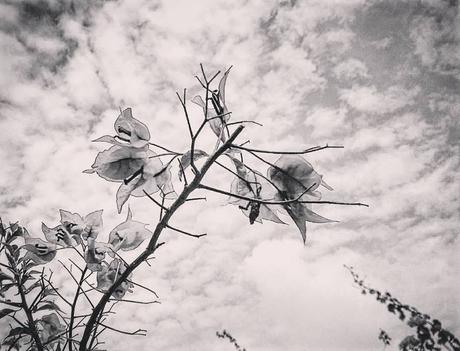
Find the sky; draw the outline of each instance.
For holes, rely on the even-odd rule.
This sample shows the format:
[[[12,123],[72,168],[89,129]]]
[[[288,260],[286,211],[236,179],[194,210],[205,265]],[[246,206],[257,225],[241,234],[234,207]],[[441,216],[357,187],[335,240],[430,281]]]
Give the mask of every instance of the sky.
[[[323,192],[323,199],[335,201],[358,201],[370,204],[370,208],[317,205],[314,210],[338,223],[308,225],[306,246],[290,218],[284,217],[288,225],[269,223],[249,225],[247,218],[223,196],[206,193],[207,201],[187,203],[172,220],[174,226],[197,233],[205,232],[209,235],[196,240],[167,230],[160,239],[167,243],[157,252],[151,266],[135,272],[135,279],[158,292],[162,304],[117,306],[118,315],[109,322],[126,329],[148,328],[147,337],[130,337],[107,332],[104,339],[109,350],[121,350],[120,343],[140,350],[230,350],[232,345],[215,337],[215,331],[228,330],[248,351],[307,350],[377,350],[383,346],[377,337],[382,328],[395,340],[388,350],[397,350],[398,342],[412,331],[369,296],[362,296],[343,265],[351,265],[374,287],[388,292],[438,319],[454,334],[460,335],[460,261],[458,257],[460,212],[460,118],[460,18],[457,0],[367,1],[362,0],[248,1],[162,1],[130,0],[110,1],[4,0],[0,5],[0,162],[0,215],[5,222],[19,220],[32,235],[41,237],[41,223],[58,224],[60,208],[83,214],[103,208],[104,237],[126,217],[126,209],[118,215],[115,200],[118,185],[81,172],[90,167],[96,154],[105,147],[90,140],[113,132],[113,123],[121,108],[132,107],[134,116],[149,126],[152,142],[185,151],[189,148],[188,129],[175,92],[187,88],[191,97],[200,91],[196,79],[201,62],[209,73],[233,66],[227,81],[226,100],[234,120],[255,120],[264,126],[247,124],[240,141],[250,140],[251,147],[275,150],[297,150],[316,145],[343,145],[345,149],[330,149],[308,155],[307,159],[335,190]],[[154,204],[143,198],[128,201],[135,219],[155,226],[159,213]],[[214,168],[205,182],[228,190],[233,176]],[[69,295],[75,287],[67,275],[56,272],[55,279]],[[198,146],[212,149],[216,137],[208,130]],[[193,126],[197,126],[201,117],[199,108],[189,104]],[[142,299],[146,295],[136,288],[132,297]],[[254,166],[265,172],[263,165],[252,160]]]

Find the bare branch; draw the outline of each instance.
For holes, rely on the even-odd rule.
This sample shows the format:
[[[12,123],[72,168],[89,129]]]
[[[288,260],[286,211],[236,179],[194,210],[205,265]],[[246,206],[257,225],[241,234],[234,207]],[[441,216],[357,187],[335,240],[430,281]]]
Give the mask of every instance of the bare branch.
[[[152,201],[163,210],[168,211],[168,208],[164,206],[161,204],[156,200],[149,194],[144,190],[143,189],[144,194]]]
[[[169,224],[165,226],[172,230],[176,231],[185,235],[197,238],[199,238],[203,236],[208,235],[206,233],[197,235],[198,234],[193,234],[176,228],[171,226]]]
[[[231,148],[236,148],[238,149],[256,153],[274,154],[278,154],[282,155],[284,154],[293,155],[297,155],[310,153],[326,149],[331,149],[344,148],[344,146],[331,146],[333,145],[318,146],[312,147],[304,150],[298,151],[278,151],[270,150],[258,149],[248,148],[241,145],[234,145],[232,144]]]
[[[147,330],[141,329],[137,329],[137,330],[133,332],[129,332],[114,328],[106,325],[101,322],[99,322],[97,323],[107,329],[123,334],[127,335],[140,336],[146,336]]]

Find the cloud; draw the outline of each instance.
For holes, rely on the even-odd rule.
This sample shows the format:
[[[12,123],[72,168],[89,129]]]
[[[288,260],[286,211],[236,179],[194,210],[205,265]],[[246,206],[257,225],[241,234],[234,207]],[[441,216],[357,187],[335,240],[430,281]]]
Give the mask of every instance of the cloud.
[[[323,191],[324,200],[369,202],[370,208],[315,205],[314,210],[342,222],[327,225],[309,224],[307,246],[303,246],[293,223],[284,215],[289,225],[251,224],[236,206],[226,205],[226,197],[209,193],[206,201],[187,202],[170,224],[188,231],[209,233],[198,241],[169,230],[161,236],[168,243],[159,250],[151,266],[135,272],[135,279],[160,293],[161,306],[117,305],[118,319],[109,320],[122,329],[149,328],[148,338],[129,339],[130,347],[145,351],[154,342],[158,350],[232,349],[230,345],[216,338],[215,331],[227,328],[248,350],[367,350],[379,347],[378,330],[383,327],[395,341],[410,333],[380,305],[356,291],[342,264],[352,264],[376,287],[394,292],[399,298],[444,321],[446,327],[458,335],[460,322],[453,307],[458,305],[458,268],[459,178],[458,72],[455,60],[458,49],[458,15],[448,3],[333,1],[229,1],[171,2],[132,0],[112,2],[23,1],[0,4],[0,111],[2,178],[0,185],[2,220],[19,220],[39,237],[41,221],[57,223],[59,207],[84,214],[104,207],[104,238],[126,215],[117,216],[115,201],[117,185],[80,172],[89,167],[104,145],[89,141],[111,132],[120,107],[132,107],[134,116],[148,125],[154,142],[182,152],[189,148],[187,127],[175,94],[186,86],[189,99],[200,92],[193,76],[200,74],[199,63],[204,63],[207,73],[233,66],[227,84],[227,98],[233,120],[257,120],[263,127],[247,124],[240,142],[250,140],[250,146],[275,150],[297,150],[316,145],[339,144],[345,147],[307,154],[307,158],[336,191]],[[159,212],[147,198],[129,201],[136,219],[155,225]],[[228,191],[233,176],[213,167],[205,181]],[[69,278],[54,267],[57,281],[69,295],[74,289]],[[197,147],[213,150],[215,135],[207,129]],[[126,336],[106,334],[107,348],[117,349]],[[200,109],[188,103],[193,127],[199,126]],[[247,154],[245,160],[265,173],[268,166]],[[134,298],[151,298],[146,291],[135,287]],[[176,191],[183,185],[175,180]]]

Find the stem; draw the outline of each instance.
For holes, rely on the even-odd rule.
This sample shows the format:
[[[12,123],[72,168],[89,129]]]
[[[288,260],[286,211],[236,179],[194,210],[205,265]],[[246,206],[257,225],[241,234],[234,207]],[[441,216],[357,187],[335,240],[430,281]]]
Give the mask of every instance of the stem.
[[[297,155],[309,153],[318,151],[331,148],[344,148],[344,146],[332,146],[328,145],[322,146],[317,146],[309,148],[304,150],[298,151],[280,151],[266,150],[249,148],[238,145],[232,145],[232,147],[250,152],[263,153],[269,154],[292,155]]]
[[[69,351],[72,351],[72,344],[73,346],[72,340],[73,326],[74,322],[76,305],[80,294],[79,295],[82,283],[83,285],[84,277],[85,275],[87,270],[87,266],[86,265],[81,274],[81,277],[79,282],[77,288],[73,302],[71,306],[71,311],[69,325]]]
[[[192,182],[184,188],[182,192],[164,215],[161,220],[157,225],[153,234],[146,248],[126,269],[118,278],[111,287],[107,290],[98,303],[94,308],[92,313],[86,325],[80,344],[79,351],[87,351],[87,346],[92,330],[97,322],[97,318],[99,314],[104,308],[113,293],[122,282],[126,281],[129,275],[157,249],[158,240],[162,232],[167,226],[170,219],[177,210],[185,203],[187,198],[192,192],[198,188],[204,176],[216,159],[226,151],[245,127],[239,126],[225,143],[213,154],[208,158],[200,171],[195,176]]]
[[[31,311],[27,303],[26,297],[22,286],[20,282],[21,280],[20,274],[16,273],[15,275],[17,288],[21,297],[22,305],[22,307],[27,317],[28,322],[28,326],[30,330],[32,336],[35,342],[38,351],[43,351],[44,349],[38,333],[34,319]]]

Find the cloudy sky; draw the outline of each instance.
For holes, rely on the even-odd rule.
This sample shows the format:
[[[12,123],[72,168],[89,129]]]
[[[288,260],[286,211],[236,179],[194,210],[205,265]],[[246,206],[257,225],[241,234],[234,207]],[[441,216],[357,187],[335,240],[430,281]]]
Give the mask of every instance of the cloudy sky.
[[[251,225],[235,206],[226,205],[226,198],[210,194],[206,203],[189,203],[178,213],[173,225],[209,235],[198,240],[166,231],[161,238],[168,243],[159,250],[152,266],[135,273],[135,279],[158,291],[162,305],[142,306],[119,306],[113,324],[127,329],[148,328],[148,336],[128,339],[131,347],[143,350],[211,350],[232,350],[231,345],[215,337],[216,330],[228,329],[248,351],[307,350],[375,350],[383,347],[377,339],[380,328],[385,329],[396,342],[411,331],[370,297],[362,296],[342,264],[353,265],[374,287],[392,292],[396,297],[443,321],[446,328],[460,335],[459,239],[460,207],[459,169],[460,109],[460,20],[457,0],[381,1],[347,0],[271,1],[168,1],[128,0],[112,1],[4,0],[0,6],[0,107],[1,215],[4,220],[19,221],[38,237],[42,220],[51,226],[59,221],[59,207],[84,214],[104,208],[105,237],[127,214],[118,215],[114,198],[118,185],[84,173],[104,145],[89,142],[102,135],[114,133],[112,125],[120,108],[133,107],[133,115],[149,126],[153,142],[186,151],[188,131],[174,92],[188,88],[192,97],[199,89],[193,76],[199,73],[199,62],[210,72],[233,65],[227,84],[227,101],[233,120],[250,119],[265,126],[247,125],[240,141],[250,139],[252,147],[284,150],[339,143],[346,148],[312,153],[308,159],[336,191],[323,193],[325,199],[367,202],[370,208],[317,205],[318,213],[341,222],[309,226],[305,247],[294,225],[259,224]],[[135,218],[154,226],[159,213],[152,203],[140,198],[129,202]],[[232,177],[215,169],[206,182],[228,189]],[[108,348],[118,350],[127,337],[106,333]],[[56,276],[65,289],[74,289],[68,276]],[[200,116],[199,107],[189,107],[196,126]],[[201,146],[213,145],[213,133],[207,132]],[[135,290],[134,297],[143,298],[143,293]]]

